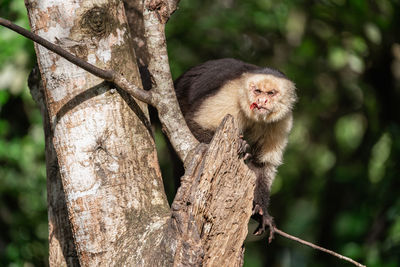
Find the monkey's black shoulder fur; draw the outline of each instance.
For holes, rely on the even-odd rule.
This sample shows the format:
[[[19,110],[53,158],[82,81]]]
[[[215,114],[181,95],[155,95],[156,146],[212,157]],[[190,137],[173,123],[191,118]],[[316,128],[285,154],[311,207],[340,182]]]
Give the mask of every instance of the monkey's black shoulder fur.
[[[235,59],[231,58],[225,58],[223,59],[211,60],[192,68],[187,71],[174,82],[176,94],[180,104],[183,114],[187,114],[187,112],[195,112],[204,99],[217,93],[219,88],[229,81],[239,78],[243,73],[268,74],[283,78],[287,78],[284,74],[277,70],[268,68],[264,68]]]

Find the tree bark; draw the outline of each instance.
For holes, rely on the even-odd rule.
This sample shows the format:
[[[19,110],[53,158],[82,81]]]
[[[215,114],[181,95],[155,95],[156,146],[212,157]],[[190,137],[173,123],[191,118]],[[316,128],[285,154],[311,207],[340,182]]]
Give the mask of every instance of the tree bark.
[[[79,261],[73,239],[70,222],[68,216],[66,201],[61,180],[57,156],[54,147],[47,108],[46,108],[43,83],[41,79],[38,67],[36,65],[30,74],[28,81],[28,85],[33,98],[40,108],[43,120],[45,137],[46,173],[47,171],[47,190],[48,212],[49,240],[49,262],[51,266],[79,266]]]

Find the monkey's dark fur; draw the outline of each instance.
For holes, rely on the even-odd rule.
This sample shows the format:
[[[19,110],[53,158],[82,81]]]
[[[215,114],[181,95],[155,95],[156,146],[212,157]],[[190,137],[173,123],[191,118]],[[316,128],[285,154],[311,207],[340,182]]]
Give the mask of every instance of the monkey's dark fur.
[[[268,68],[264,68],[234,59],[228,59],[211,60],[190,69],[175,81],[175,90],[182,112],[189,127],[195,136],[200,142],[209,143],[216,129],[225,115],[229,113],[234,117],[244,138],[250,144],[252,157],[248,165],[257,175],[256,187],[254,197],[253,215],[261,223],[255,234],[261,234],[267,225],[271,226],[273,222],[267,211],[270,191],[271,186],[276,173],[276,168],[281,164],[282,154],[287,142],[287,138],[292,125],[292,107],[296,100],[295,86],[282,72]]]

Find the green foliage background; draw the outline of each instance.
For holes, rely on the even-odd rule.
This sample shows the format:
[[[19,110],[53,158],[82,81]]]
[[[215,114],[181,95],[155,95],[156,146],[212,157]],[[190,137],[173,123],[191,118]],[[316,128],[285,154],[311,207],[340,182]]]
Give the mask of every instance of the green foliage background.
[[[288,232],[344,254],[371,266],[400,266],[400,107],[400,0],[363,1],[359,0],[285,0],[281,1],[263,0],[236,0],[204,1],[182,0],[179,9],[167,24],[168,45],[172,72],[175,79],[188,68],[209,59],[232,57],[263,66],[270,66],[280,69],[297,83],[299,100],[296,107],[294,127],[285,156],[285,161],[274,184],[271,202],[271,212],[280,228]],[[32,43],[1,26],[0,36],[0,266],[44,266],[47,260],[47,229],[44,142],[40,113],[30,97],[26,84],[27,76],[35,61]],[[270,246],[265,240],[250,236],[246,243],[245,266],[347,266],[339,260],[277,236]],[[25,8],[22,0],[1,0],[0,15],[28,28]],[[168,184],[171,179],[171,165],[162,136],[156,133],[160,159]]]

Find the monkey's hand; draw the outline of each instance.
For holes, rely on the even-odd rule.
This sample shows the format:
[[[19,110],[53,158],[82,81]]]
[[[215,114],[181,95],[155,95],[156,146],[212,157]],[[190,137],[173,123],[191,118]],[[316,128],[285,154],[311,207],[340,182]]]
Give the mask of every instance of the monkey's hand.
[[[258,221],[259,223],[258,227],[256,229],[253,234],[255,235],[259,235],[263,234],[266,229],[266,226],[270,227],[269,228],[269,237],[268,242],[271,243],[274,236],[275,228],[275,224],[272,216],[270,216],[268,212],[262,208],[257,204],[255,204],[253,209],[252,218]]]
[[[249,160],[252,156],[250,153],[250,145],[246,142],[248,141],[244,140],[242,135],[240,135],[239,138],[239,145],[238,150],[239,158],[243,158],[244,162],[245,161]]]

